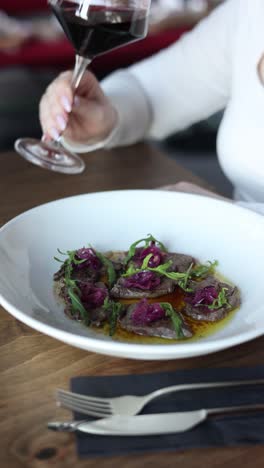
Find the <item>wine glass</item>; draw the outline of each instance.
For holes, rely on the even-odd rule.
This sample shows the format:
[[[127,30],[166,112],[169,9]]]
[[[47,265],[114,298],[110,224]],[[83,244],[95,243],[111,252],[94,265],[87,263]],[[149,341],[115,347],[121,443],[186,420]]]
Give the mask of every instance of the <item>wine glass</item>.
[[[113,49],[145,37],[147,32],[149,9],[151,0],[48,0],[53,12],[62,26],[67,37],[74,47],[76,54],[75,66],[72,78],[72,89],[76,90],[87,67],[95,57]],[[50,170],[67,174],[77,174],[82,172],[85,167],[84,161],[77,155],[64,148],[60,139],[50,141],[38,140],[30,138],[18,139],[15,143],[15,150],[27,160],[37,165]]]

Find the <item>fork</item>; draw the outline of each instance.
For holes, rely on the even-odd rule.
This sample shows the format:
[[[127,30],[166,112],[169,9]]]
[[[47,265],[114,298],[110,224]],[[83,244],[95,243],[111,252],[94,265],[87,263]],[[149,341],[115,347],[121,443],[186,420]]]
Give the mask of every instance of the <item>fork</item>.
[[[57,389],[57,404],[65,408],[75,411],[79,413],[101,418],[117,415],[123,415],[132,416],[137,414],[152,400],[158,397],[174,392],[202,389],[239,386],[254,385],[264,384],[264,379],[260,379],[256,380],[243,380],[219,382],[211,382],[176,385],[158,389],[148,394],[142,396],[130,395],[126,395],[110,398],[105,398],[75,393],[61,389]]]

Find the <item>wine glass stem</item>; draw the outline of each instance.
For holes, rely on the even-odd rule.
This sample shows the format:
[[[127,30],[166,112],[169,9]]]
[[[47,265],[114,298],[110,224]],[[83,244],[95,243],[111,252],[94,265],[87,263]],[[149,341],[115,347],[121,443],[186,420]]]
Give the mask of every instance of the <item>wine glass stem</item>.
[[[91,59],[86,58],[78,55],[76,55],[75,60],[75,66],[72,78],[71,85],[73,90],[77,89],[85,71],[88,66],[91,62]]]

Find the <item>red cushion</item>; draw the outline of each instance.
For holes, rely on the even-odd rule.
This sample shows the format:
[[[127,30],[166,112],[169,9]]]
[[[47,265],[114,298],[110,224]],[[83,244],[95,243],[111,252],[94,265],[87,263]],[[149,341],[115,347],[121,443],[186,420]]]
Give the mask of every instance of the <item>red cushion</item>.
[[[71,44],[64,38],[60,40],[49,42],[30,41],[21,48],[19,52],[13,53],[0,52],[0,68],[6,67],[17,66],[44,67],[68,67],[73,65],[74,61],[74,53]]]
[[[13,14],[22,13],[35,12],[33,11],[46,10],[48,7],[49,9],[47,0],[1,0],[0,3],[0,10],[2,9],[3,10],[7,13]]]

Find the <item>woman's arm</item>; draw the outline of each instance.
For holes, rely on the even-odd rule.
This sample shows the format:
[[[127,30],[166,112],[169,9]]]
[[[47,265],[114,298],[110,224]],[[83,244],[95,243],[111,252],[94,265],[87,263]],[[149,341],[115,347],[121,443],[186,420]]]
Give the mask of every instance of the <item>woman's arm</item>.
[[[227,0],[193,30],[167,49],[125,70],[113,73],[100,84],[90,72],[86,72],[78,88],[75,99],[70,85],[71,73],[63,73],[49,85],[40,102],[40,119],[45,138],[56,137],[63,132],[63,144],[71,150],[78,152],[85,152],[101,147],[109,147],[132,144],[145,138],[163,138],[170,134],[183,129],[225,107],[231,94],[234,42],[239,24],[240,14],[247,14],[247,0]]]
[[[107,143],[108,147],[130,144],[147,137],[156,138],[161,138],[178,131],[206,118],[225,107],[230,96],[231,90],[233,48],[234,38],[236,33],[240,4],[240,0],[226,0],[223,4],[215,9],[208,17],[203,20],[190,32],[186,34],[177,42],[165,50],[125,70],[113,73],[102,82],[102,88],[117,110],[119,117],[119,123]]]

